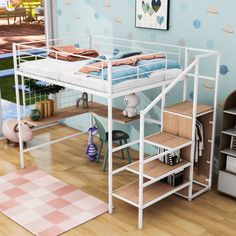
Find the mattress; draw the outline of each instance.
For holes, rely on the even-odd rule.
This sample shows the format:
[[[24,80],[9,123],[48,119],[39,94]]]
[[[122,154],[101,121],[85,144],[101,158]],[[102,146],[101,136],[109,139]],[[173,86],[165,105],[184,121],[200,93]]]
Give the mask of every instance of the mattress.
[[[101,92],[108,93],[108,85],[107,81],[100,78],[96,78],[83,74],[77,74],[80,68],[86,65],[87,61],[67,62],[68,61],[57,60],[50,58],[46,58],[39,60],[31,61],[20,63],[19,69],[21,72],[31,74],[35,76],[45,77],[49,79],[56,80],[61,82],[68,83],[82,87],[95,90]],[[160,83],[166,80],[169,82],[174,79],[181,73],[182,69],[169,69],[167,70],[158,70],[151,73],[148,77],[136,79],[128,79],[120,83],[113,85],[113,94],[120,91],[127,90],[150,85]]]

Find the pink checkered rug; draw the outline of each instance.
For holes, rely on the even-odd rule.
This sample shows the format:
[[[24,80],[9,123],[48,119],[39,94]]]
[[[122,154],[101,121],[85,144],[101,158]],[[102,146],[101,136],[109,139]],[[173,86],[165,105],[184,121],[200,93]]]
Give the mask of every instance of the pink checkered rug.
[[[34,168],[26,168],[10,174],[0,177],[0,211],[18,224],[36,235],[43,236],[54,236],[59,235],[106,212],[108,209],[108,204],[82,191],[75,188],[44,172]]]

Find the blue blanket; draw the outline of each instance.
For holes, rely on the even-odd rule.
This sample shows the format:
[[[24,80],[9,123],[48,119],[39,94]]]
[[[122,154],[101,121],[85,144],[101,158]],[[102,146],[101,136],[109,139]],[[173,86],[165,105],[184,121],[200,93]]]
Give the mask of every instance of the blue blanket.
[[[145,78],[149,77],[151,73],[157,70],[165,69],[166,67],[166,62],[167,64],[167,69],[173,69],[177,68],[180,69],[180,65],[176,61],[163,59],[155,59],[151,60],[142,60],[137,62],[136,66],[124,65],[113,67],[112,77],[113,79],[113,85],[120,83],[124,81],[129,80],[140,78]],[[98,72],[93,72],[89,74],[92,75],[102,78],[102,74],[105,81],[108,77],[108,70],[107,68],[102,71]]]

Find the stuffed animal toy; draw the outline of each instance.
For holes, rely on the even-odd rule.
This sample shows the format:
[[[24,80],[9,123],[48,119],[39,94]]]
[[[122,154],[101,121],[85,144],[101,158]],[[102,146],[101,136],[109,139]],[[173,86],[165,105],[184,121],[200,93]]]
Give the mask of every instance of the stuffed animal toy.
[[[19,142],[18,125],[18,121],[15,119],[9,119],[3,122],[2,132],[4,136],[9,144],[12,143],[16,146],[18,146]],[[32,131],[27,124],[23,123],[21,123],[22,137],[22,141],[25,142],[32,140],[33,136]]]
[[[123,112],[123,116],[126,116],[131,118],[136,116],[138,114],[137,107],[139,104],[140,100],[139,96],[134,93],[132,94],[126,95],[124,98],[124,103],[126,107],[124,111]]]
[[[97,128],[94,126],[90,128],[89,127],[88,134],[89,132],[89,136],[88,145],[86,151],[86,155],[87,155],[90,161],[94,161],[96,158],[97,154],[97,150],[98,150],[96,146],[93,141],[94,134],[95,136],[97,132]]]

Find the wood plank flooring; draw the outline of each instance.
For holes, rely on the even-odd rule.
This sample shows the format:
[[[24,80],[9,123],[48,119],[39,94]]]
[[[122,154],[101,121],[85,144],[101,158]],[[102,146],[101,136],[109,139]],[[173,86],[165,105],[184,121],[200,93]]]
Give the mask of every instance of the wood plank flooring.
[[[236,200],[232,198],[219,194],[215,191],[210,191],[190,202],[177,196],[172,196],[144,210],[144,229],[141,231],[137,229],[137,209],[121,201],[114,199],[114,211],[113,215],[105,214],[78,227],[64,234],[66,236],[76,236],[80,235],[93,236],[121,236],[125,235],[152,236],[226,236],[236,236]],[[26,154],[26,166],[35,166],[56,177],[67,183],[79,188],[88,193],[107,202],[107,173],[102,173],[102,163],[97,164],[88,160],[84,153],[87,143],[87,135],[83,135],[78,137],[36,150]],[[18,149],[7,146],[5,141],[0,141],[0,176],[19,168]],[[61,125],[57,125],[47,129],[35,132],[35,140],[29,145],[31,146],[37,143],[45,142],[48,140],[57,138],[67,134],[73,134],[75,130]],[[0,236],[30,236],[31,234],[23,228],[15,223],[5,216],[0,213]],[[114,180],[114,187],[117,188],[130,181],[135,180],[135,175],[125,172]],[[114,158],[114,164],[115,168],[127,163],[127,160],[121,160],[119,152]],[[131,151],[131,156],[135,161],[139,157],[135,151]]]

